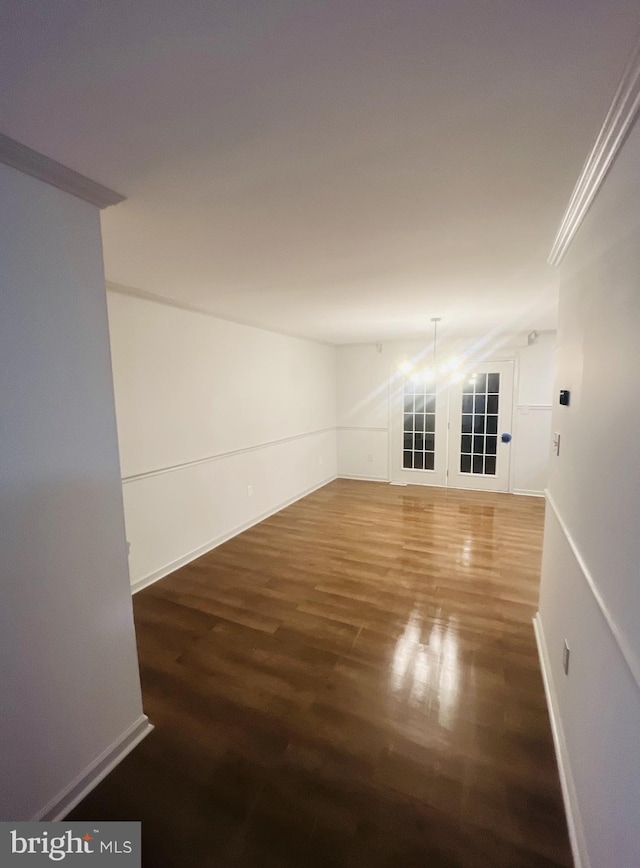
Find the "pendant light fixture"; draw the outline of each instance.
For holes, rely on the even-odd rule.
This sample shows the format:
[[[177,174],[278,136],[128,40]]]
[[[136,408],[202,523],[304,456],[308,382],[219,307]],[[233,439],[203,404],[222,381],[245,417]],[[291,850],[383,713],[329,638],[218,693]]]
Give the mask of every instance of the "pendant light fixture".
[[[399,370],[404,374],[410,376],[415,382],[421,379],[428,380],[434,379],[438,374],[449,375],[453,383],[463,378],[464,374],[461,370],[462,364],[460,360],[454,357],[451,358],[439,365],[437,352],[438,324],[442,321],[442,317],[432,317],[431,321],[433,324],[433,349],[432,366],[421,369],[406,360],[399,366]]]

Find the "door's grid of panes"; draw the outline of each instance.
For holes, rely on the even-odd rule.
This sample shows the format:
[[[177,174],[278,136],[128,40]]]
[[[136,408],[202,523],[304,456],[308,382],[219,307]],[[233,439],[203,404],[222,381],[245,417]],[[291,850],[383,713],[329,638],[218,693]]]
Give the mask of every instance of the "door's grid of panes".
[[[435,384],[431,382],[407,380],[404,387],[403,450],[403,469],[426,470],[433,470],[435,461],[435,415],[436,403]]]
[[[460,473],[495,475],[496,470],[500,375],[498,372],[478,375],[464,384],[462,398]]]

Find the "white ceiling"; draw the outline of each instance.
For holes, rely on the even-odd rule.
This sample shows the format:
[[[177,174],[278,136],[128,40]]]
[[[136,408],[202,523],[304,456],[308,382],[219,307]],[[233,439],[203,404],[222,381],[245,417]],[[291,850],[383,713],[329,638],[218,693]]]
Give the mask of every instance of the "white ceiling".
[[[229,318],[336,342],[374,340],[430,333],[430,316],[439,315],[448,330],[545,329],[555,324],[555,274],[545,260],[569,195],[606,111],[640,26],[638,0],[345,0],[60,0],[44,3],[0,0],[0,131],[127,195],[127,202],[103,212],[106,276],[113,282],[202,307]]]

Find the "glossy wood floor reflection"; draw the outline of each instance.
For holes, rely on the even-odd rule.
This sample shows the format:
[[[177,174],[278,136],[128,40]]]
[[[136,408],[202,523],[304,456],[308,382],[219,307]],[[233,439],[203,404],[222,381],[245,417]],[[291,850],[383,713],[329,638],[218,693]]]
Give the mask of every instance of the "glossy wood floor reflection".
[[[562,802],[531,619],[536,609],[544,507],[542,499],[338,480],[136,595],[134,602],[145,709],[157,729],[72,813],[72,818],[142,820],[145,866],[257,866],[388,866],[392,868],[485,868],[572,865]]]

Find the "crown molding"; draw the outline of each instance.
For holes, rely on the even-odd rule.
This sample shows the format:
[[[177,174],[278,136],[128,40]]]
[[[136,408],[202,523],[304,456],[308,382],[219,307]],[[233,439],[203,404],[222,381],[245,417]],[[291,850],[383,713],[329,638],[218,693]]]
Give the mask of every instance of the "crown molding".
[[[0,162],[5,164],[92,204],[101,209],[122,202],[126,197],[102,185],[13,139],[0,132]]]
[[[574,189],[567,209],[555,238],[548,260],[550,265],[559,265],[582,223],[610,168],[638,116],[640,105],[640,39],[634,49],[625,69],[620,83],[595,143],[589,155]]]

